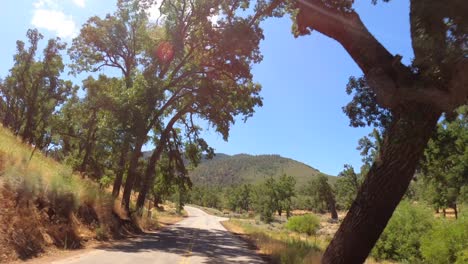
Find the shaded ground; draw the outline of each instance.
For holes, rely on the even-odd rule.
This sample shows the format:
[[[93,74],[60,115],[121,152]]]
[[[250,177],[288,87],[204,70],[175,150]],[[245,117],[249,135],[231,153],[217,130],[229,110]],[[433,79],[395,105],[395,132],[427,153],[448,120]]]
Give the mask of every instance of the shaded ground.
[[[174,225],[157,232],[137,237],[127,241],[123,241],[113,245],[107,245],[99,247],[95,250],[79,255],[62,260],[51,262],[58,264],[93,263],[111,264],[122,263],[168,263],[172,264],[203,263],[224,263],[251,264],[264,263],[249,247],[248,244],[226,230],[220,223],[224,218],[209,215],[196,208],[190,207],[186,207],[189,217]]]

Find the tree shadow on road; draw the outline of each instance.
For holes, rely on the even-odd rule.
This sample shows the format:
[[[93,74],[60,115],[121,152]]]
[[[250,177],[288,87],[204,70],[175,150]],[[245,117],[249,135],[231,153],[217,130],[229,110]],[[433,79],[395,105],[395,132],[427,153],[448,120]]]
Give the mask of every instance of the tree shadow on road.
[[[156,233],[148,233],[127,241],[122,241],[114,245],[104,245],[98,248],[107,251],[113,251],[134,253],[143,252],[155,253],[160,252],[175,254],[186,257],[194,257],[195,263],[214,263],[257,264],[264,263],[246,243],[227,231],[221,230],[211,230],[182,227],[170,227],[172,228],[163,229]]]

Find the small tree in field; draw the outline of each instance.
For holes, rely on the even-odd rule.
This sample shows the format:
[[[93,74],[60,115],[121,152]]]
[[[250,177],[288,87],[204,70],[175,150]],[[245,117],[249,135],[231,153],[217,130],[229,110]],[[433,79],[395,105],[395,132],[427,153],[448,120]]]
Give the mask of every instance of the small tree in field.
[[[306,193],[311,197],[315,204],[325,204],[329,211],[332,219],[337,220],[338,216],[336,209],[336,204],[334,192],[328,181],[327,177],[323,175],[319,175],[319,176],[309,181],[306,186]]]

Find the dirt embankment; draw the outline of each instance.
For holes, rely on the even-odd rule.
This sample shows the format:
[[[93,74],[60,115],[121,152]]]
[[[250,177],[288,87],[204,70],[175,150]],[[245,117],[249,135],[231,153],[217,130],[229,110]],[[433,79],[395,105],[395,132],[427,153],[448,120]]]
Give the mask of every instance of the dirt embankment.
[[[78,249],[83,247],[85,243],[91,240],[119,239],[142,231],[133,221],[119,217],[113,210],[106,210],[102,205],[85,203],[75,208],[71,197],[55,197],[55,201],[51,201],[49,197],[21,198],[21,194],[17,190],[13,190],[8,186],[1,186],[0,191],[0,227],[0,263],[20,259],[24,260],[42,255],[51,249]]]
[[[105,240],[113,238],[121,238],[127,235],[142,232],[134,220],[124,218],[115,210],[114,201],[109,195],[99,193],[93,183],[79,179],[73,174],[64,174],[48,177],[39,167],[51,166],[52,162],[40,164],[21,160],[0,150],[0,263],[9,262],[19,259],[24,260],[42,255],[51,249],[81,249],[88,240]]]

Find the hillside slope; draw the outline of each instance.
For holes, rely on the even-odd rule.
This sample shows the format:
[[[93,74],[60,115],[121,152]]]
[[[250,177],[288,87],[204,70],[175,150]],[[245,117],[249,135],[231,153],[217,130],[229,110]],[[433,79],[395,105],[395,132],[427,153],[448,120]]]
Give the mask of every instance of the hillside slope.
[[[114,202],[111,196],[99,189],[95,183],[84,179],[72,172],[70,168],[44,156],[42,153],[23,143],[8,130],[0,125],[0,263],[7,262],[17,259],[26,259],[40,255],[52,247],[64,249],[80,248],[87,239],[103,239],[109,236],[116,237],[130,230],[139,231],[129,220],[122,220],[114,211]]]
[[[213,160],[206,160],[200,164],[197,168],[190,172],[190,176],[195,185],[219,185],[224,186],[233,185],[241,183],[256,183],[263,180],[268,177],[278,177],[284,174],[295,176],[298,186],[302,185],[310,179],[322,173],[316,169],[303,163],[287,158],[282,157],[278,155],[255,155],[240,154],[231,156],[224,154],[217,154]],[[334,181],[335,177],[329,175],[330,181]]]

